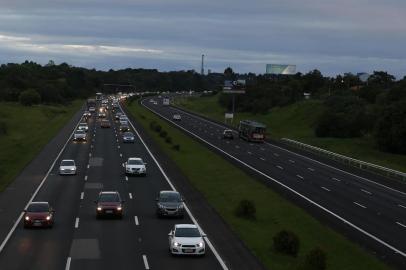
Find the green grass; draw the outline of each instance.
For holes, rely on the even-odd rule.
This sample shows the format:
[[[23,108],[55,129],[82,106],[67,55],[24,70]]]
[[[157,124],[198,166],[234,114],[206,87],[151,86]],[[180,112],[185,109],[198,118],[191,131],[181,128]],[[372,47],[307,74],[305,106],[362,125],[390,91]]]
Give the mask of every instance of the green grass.
[[[317,119],[323,110],[323,105],[321,101],[317,100],[307,100],[283,107],[273,109],[267,114],[236,113],[233,124],[236,125],[241,119],[250,119],[259,121],[267,125],[269,136],[274,139],[287,138],[292,139],[350,157],[401,171],[406,172],[406,155],[400,155],[379,151],[375,146],[373,139],[371,137],[340,139],[342,138],[320,138],[315,136],[314,131],[314,127]],[[189,110],[219,121],[224,121],[224,116],[225,110],[218,104],[218,95],[214,96],[197,98],[183,98],[176,101],[176,105]]]
[[[194,187],[202,193],[210,204],[262,262],[271,270],[290,270],[295,269],[303,263],[305,254],[311,249],[318,246],[323,248],[328,253],[328,269],[346,270],[371,269],[388,269],[385,265],[342,236],[317,221],[302,210],[286,200],[221,157],[148,111],[134,101],[128,108],[137,121],[145,128],[147,132],[160,147],[177,165],[188,178]],[[282,229],[294,231],[300,237],[301,245],[299,256],[294,258],[276,253],[272,248],[272,239],[275,234]],[[238,218],[234,214],[234,210],[241,199],[246,199],[254,201],[257,209],[257,221],[250,221]],[[172,144],[168,144],[155,132],[149,128],[152,121],[158,122],[173,140]],[[174,144],[180,144],[180,152],[173,149]]]
[[[42,105],[29,107],[25,107],[17,103],[10,103],[0,102],[0,122],[5,123],[7,134],[0,134],[0,191],[3,191],[9,183],[11,183],[18,174],[41,150],[56,134],[82,105],[84,101],[76,101],[68,106],[48,106]]]

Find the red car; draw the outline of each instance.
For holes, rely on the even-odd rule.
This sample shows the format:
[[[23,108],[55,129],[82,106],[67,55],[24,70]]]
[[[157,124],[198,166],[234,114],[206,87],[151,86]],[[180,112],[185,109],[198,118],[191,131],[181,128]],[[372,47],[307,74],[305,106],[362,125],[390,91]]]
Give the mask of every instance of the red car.
[[[52,227],[54,223],[54,212],[55,212],[49,204],[48,202],[31,202],[25,211],[24,218],[24,226],[25,228],[32,227]]]
[[[123,206],[124,200],[121,200],[121,198],[119,192],[115,191],[103,191],[105,192],[100,192],[99,195],[98,200],[94,201],[97,205],[96,212],[96,218],[98,218],[104,216],[113,216],[117,217],[121,219],[123,216]]]

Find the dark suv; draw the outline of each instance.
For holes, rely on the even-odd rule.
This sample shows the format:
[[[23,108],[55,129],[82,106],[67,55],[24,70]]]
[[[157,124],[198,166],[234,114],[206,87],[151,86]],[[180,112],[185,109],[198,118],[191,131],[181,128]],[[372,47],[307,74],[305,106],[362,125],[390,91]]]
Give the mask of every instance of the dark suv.
[[[156,212],[158,217],[166,216],[170,216],[179,217],[183,218],[184,214],[184,200],[179,193],[180,192],[174,191],[160,191],[160,192],[157,199],[155,200],[157,201],[156,208]]]
[[[110,216],[117,217],[121,219],[123,216],[123,206],[124,200],[121,200],[121,198],[119,192],[115,191],[102,191],[104,192],[100,192],[98,198],[95,202],[97,206],[96,209],[96,218],[99,218],[103,216]]]

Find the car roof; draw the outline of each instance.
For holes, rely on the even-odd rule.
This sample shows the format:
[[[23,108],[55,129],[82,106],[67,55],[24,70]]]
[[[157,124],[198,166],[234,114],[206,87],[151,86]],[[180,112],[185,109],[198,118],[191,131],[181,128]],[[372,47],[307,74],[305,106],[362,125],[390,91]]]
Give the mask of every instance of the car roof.
[[[101,191],[99,194],[99,195],[106,194],[119,194],[118,191]]]
[[[135,157],[132,157],[128,158],[128,160],[143,160],[141,158]]]
[[[197,226],[193,224],[177,224],[176,223],[175,228],[197,228]]]
[[[44,204],[49,205],[49,203],[44,201],[34,201],[36,202],[32,202],[28,205],[35,205]]]
[[[73,161],[74,163],[74,160],[70,159],[64,159],[60,162],[65,161]]]
[[[160,191],[160,194],[169,194],[170,193],[179,194],[179,192],[171,190],[164,190]]]

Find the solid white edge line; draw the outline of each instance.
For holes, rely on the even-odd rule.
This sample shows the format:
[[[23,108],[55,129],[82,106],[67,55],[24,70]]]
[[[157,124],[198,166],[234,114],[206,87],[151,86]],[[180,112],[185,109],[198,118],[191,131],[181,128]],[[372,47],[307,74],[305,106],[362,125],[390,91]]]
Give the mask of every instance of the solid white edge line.
[[[149,154],[157,166],[172,190],[176,191],[176,189],[166,174],[161,166],[144,141],[138,131],[132,123],[130,120],[129,122],[132,127]],[[221,266],[223,270],[229,270],[225,263],[211,242],[208,237],[204,237],[207,244],[218,261]],[[197,226],[200,231],[203,231],[199,224],[198,224],[196,220],[189,209],[185,203],[184,205],[185,209],[190,217],[193,223]]]
[[[174,122],[170,120],[166,117],[154,111],[148,107],[144,105],[141,100],[141,104],[150,111],[155,114],[166,120],[179,128],[204,142],[214,148],[231,158],[261,175],[278,184],[292,192],[303,199],[316,206],[322,210],[330,214],[343,222],[354,229],[360,232],[381,244],[397,253],[402,256],[406,258],[406,253],[396,248],[384,241],[354,224],[337,214],[331,211],[302,194],[293,189],[279,181],[260,171],[256,169],[250,165],[242,161],[209,142],[205,140],[199,136],[193,133]],[[282,148],[280,148],[286,151],[291,152]],[[296,154],[300,157],[302,155]],[[376,182],[370,181],[374,183]]]
[[[147,257],[146,255],[142,255],[143,260],[144,264],[146,270],[149,270],[150,269],[149,266],[148,262]]]
[[[76,217],[75,222],[75,228],[78,228],[79,226],[79,220],[80,222],[79,217]]]
[[[54,160],[46,174],[37,188],[34,192],[30,199],[25,206],[24,208],[25,210],[28,206],[33,200],[45,182],[47,178],[53,169],[55,165],[57,160],[58,160],[68,144],[71,140],[74,133],[82,119],[82,117],[80,117],[80,118],[70,135],[69,135],[67,140],[55,159]],[[20,216],[18,218],[9,232],[5,238],[0,246],[0,253],[2,252],[5,246],[10,238],[14,232],[16,228],[21,221],[24,215],[24,212],[21,212]]]
[[[406,192],[403,192],[387,186],[361,176],[336,168],[332,166],[300,154],[291,151],[281,147],[265,141],[265,145],[266,144],[292,154],[298,156],[299,156],[308,160],[310,160],[319,164],[335,170],[352,176],[360,179],[377,185],[387,189],[398,193],[406,196]],[[218,126],[222,128],[226,128],[226,127],[214,122],[208,120],[203,118],[178,109],[174,107],[170,107],[175,110],[180,111],[190,116],[212,124]],[[149,110],[159,115],[160,115],[143,104],[141,104]],[[167,118],[161,115],[161,117],[163,117],[169,121]],[[236,132],[235,130],[232,131]]]
[[[65,270],[69,270],[70,268],[71,261],[71,257],[68,257],[67,260],[65,268]]]
[[[134,216],[135,225],[139,226],[137,225],[139,225],[139,220],[137,216]]]

